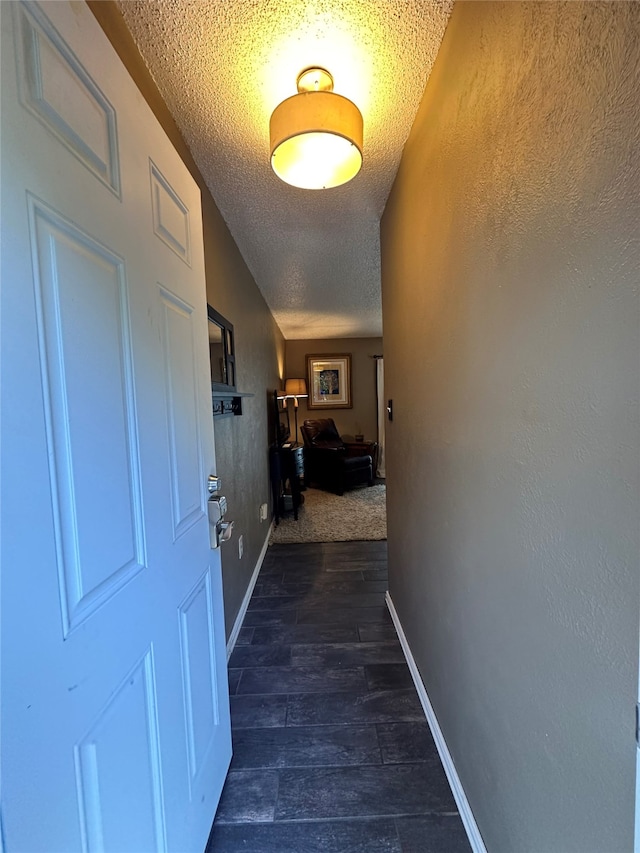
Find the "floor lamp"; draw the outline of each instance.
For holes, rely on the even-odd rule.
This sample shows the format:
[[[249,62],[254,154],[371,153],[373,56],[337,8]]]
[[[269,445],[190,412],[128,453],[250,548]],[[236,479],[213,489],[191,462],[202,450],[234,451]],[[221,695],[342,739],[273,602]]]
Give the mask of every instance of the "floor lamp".
[[[286,379],[285,384],[285,394],[287,398],[294,398],[295,426],[295,443],[298,444],[298,408],[299,404],[298,399],[301,397],[308,397],[307,388],[305,379],[293,378],[295,379]]]

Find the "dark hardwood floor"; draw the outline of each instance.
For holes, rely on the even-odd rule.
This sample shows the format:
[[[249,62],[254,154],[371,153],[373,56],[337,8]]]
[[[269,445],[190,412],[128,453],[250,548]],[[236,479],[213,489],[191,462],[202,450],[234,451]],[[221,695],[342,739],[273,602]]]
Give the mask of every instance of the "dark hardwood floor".
[[[229,666],[234,755],[206,853],[446,853],[468,853],[470,847],[383,598],[387,585],[386,542],[352,542],[302,545],[275,545],[268,551]]]

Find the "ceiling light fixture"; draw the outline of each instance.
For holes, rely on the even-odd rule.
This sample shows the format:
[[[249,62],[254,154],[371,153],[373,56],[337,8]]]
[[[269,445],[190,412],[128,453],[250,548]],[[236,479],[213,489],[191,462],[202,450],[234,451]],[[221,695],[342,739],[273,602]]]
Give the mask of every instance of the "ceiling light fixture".
[[[303,189],[324,189],[340,186],[356,176],[362,164],[363,121],[361,113],[355,104],[346,98],[333,92],[333,77],[325,69],[314,67],[301,72],[297,80],[298,94],[283,101],[274,111],[270,120],[270,140],[271,164],[274,171],[284,182]]]

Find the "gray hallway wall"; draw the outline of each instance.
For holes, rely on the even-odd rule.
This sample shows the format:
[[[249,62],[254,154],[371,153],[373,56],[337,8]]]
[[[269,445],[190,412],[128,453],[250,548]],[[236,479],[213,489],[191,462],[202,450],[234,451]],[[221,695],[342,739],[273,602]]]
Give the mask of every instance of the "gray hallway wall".
[[[638,534],[638,309],[640,194],[640,4],[630,3],[527,3],[457,2],[384,214],[381,233],[386,395],[394,399],[394,419],[387,430],[390,591],[483,837],[490,852],[571,853],[631,851],[633,842],[635,756],[634,713],[637,691],[639,609]]]

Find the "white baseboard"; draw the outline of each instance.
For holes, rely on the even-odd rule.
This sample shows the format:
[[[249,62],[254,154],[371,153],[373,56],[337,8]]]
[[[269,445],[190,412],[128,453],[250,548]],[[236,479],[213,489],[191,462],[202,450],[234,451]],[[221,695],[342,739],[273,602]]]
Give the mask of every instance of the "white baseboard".
[[[273,526],[273,521],[269,528],[262,548],[238,613],[226,647],[228,661],[235,646],[254,588],[268,548]]]
[[[415,685],[422,706],[439,754],[471,846],[474,853],[487,853],[485,846],[453,761],[413,656],[389,592],[386,592],[386,602]]]

